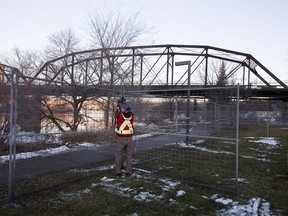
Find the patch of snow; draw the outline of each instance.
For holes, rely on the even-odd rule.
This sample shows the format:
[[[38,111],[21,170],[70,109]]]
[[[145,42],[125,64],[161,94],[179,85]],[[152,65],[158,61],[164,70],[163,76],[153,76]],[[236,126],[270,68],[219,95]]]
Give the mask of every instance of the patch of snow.
[[[152,123],[148,125],[148,128],[151,129],[158,129],[158,126]]]
[[[133,213],[129,215],[126,216],[138,216],[137,212],[136,212],[134,213]]]
[[[177,191],[176,197],[177,196],[178,197],[182,196],[186,194],[186,192],[182,190],[181,190]]]
[[[24,144],[25,143],[32,143],[45,141],[47,143],[52,143],[54,142],[61,143],[59,139],[55,136],[54,135],[40,134],[40,135],[34,132],[28,132],[18,131],[17,134],[16,139],[17,137],[17,142]]]
[[[134,196],[133,199],[137,200],[141,202],[149,202],[153,200],[159,200],[163,198],[163,196],[159,195],[161,196],[157,196],[148,192],[140,192],[140,193]]]
[[[169,191],[174,188],[181,183],[179,182],[181,181],[177,181],[166,178],[160,178],[159,180],[165,184],[162,189],[164,191]]]
[[[147,133],[149,134],[135,135],[131,138],[134,140],[137,140],[143,138],[145,138],[157,135],[157,133]]]
[[[101,181],[110,182],[116,180],[112,178],[108,178],[105,176],[101,178]]]
[[[26,159],[35,157],[48,156],[54,154],[65,153],[63,152],[71,151],[71,149],[64,145],[56,148],[49,148],[42,150],[30,152],[18,153],[16,155],[16,160],[21,159]],[[21,141],[21,143],[28,143],[35,142],[36,139],[37,141],[37,135],[36,137],[34,133],[30,133],[22,132],[24,133],[20,133]],[[100,145],[99,144],[83,142],[83,143],[78,144],[78,146],[83,147],[100,147]],[[145,137],[155,136],[156,133],[148,133],[150,134],[137,135],[133,136],[133,140],[136,140]],[[0,156],[0,163],[4,163],[8,161],[9,161],[9,155],[2,155],[4,156]],[[45,136],[42,137],[43,140],[45,138],[45,141],[47,141],[47,137],[46,139]],[[19,141],[20,137],[16,139]],[[38,140],[40,139],[39,137]]]
[[[188,144],[187,146],[187,144],[183,142],[178,142],[180,143],[177,143],[180,147],[185,148],[191,148],[196,149],[198,150],[207,152],[217,154],[235,154],[235,153],[227,151],[219,151],[208,149],[204,147],[202,147],[196,146],[192,144]]]
[[[238,178],[238,182],[246,183],[250,183],[244,178]],[[235,178],[230,179],[233,181],[235,181]]]
[[[91,191],[90,189],[86,188],[86,189],[78,191],[71,193],[69,193],[59,192],[58,197],[61,199],[66,201],[81,197],[84,194],[90,193]]]
[[[248,138],[250,139],[249,142],[252,142],[264,144],[268,145],[268,147],[272,148],[277,146],[280,143],[275,139],[277,138],[271,137],[260,137],[259,139],[255,140],[256,139],[252,137]]]
[[[58,153],[57,154],[65,152],[71,150],[66,146],[59,146],[61,147],[53,148],[49,148],[42,150],[32,152],[18,153],[16,155],[16,160],[21,159],[25,159],[34,157],[45,156]],[[9,155],[5,155],[0,157],[0,163],[5,163],[3,162],[9,161]]]
[[[216,202],[221,203],[225,205],[229,204],[233,202],[233,200],[228,198],[218,198],[218,194],[216,194],[212,196],[211,199],[215,200]]]
[[[105,165],[107,166],[103,166],[89,169],[85,169],[81,168],[77,169],[76,168],[68,170],[71,172],[80,173],[86,173],[98,171],[105,170],[113,169],[114,167],[114,165]]]
[[[239,202],[236,202],[231,199],[227,198],[219,197],[217,193],[210,198],[218,202],[228,206],[230,208],[218,211],[218,215],[224,216],[229,215],[254,215],[252,216],[263,215],[267,216],[271,215],[270,207],[270,203],[263,199],[259,198],[253,198],[248,201],[248,204],[244,205],[239,204]]]
[[[204,140],[197,140],[196,139],[195,144],[201,144],[205,142]]]
[[[240,156],[247,159],[252,159],[265,162],[271,162],[271,160],[270,159],[262,158],[258,158],[250,156]]]
[[[152,174],[153,172],[146,170],[138,168],[133,168],[133,170],[134,170],[146,173]]]
[[[138,127],[147,126],[147,124],[142,122],[136,123],[135,121],[135,125]]]
[[[90,143],[85,142],[81,143],[77,146],[91,147],[99,147],[100,145],[99,144],[91,143]]]

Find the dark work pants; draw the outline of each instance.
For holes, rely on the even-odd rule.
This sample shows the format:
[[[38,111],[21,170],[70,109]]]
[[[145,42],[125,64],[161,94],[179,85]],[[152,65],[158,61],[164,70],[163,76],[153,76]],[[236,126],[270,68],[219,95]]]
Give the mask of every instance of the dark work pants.
[[[126,173],[132,173],[132,157],[133,149],[132,136],[130,137],[119,137],[118,135],[117,140],[116,146],[115,163],[115,172],[116,174],[121,172],[121,168],[123,155],[125,152],[126,156]]]

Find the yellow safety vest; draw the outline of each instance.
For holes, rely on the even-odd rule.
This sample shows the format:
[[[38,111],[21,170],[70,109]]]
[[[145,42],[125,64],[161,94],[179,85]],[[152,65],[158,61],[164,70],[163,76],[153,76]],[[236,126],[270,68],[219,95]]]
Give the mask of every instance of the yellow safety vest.
[[[122,114],[124,113],[121,113],[124,119],[124,120],[119,129],[117,128],[115,128],[115,131],[116,133],[126,135],[133,134],[133,129],[132,125],[130,121],[132,117],[132,115],[128,118],[127,118]],[[124,129],[127,125],[128,127],[128,129],[125,129],[124,131]]]

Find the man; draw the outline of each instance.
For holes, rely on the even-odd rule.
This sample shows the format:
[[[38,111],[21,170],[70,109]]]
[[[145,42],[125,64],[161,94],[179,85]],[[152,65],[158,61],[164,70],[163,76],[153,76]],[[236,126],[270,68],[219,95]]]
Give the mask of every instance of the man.
[[[132,138],[134,131],[134,116],[132,112],[131,111],[131,107],[130,105],[126,103],[122,105],[120,114],[117,121],[115,131],[117,135],[116,149],[115,160],[115,170],[116,176],[120,177],[121,175],[121,169],[123,154],[125,151],[126,157],[126,176],[130,176],[132,173],[132,157],[133,149]]]

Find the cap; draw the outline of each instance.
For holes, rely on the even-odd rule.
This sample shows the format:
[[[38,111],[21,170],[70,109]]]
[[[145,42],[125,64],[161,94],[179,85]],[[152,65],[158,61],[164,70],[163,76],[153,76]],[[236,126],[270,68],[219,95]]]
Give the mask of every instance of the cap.
[[[128,111],[131,111],[131,106],[128,104],[124,104],[123,103],[122,108]]]

